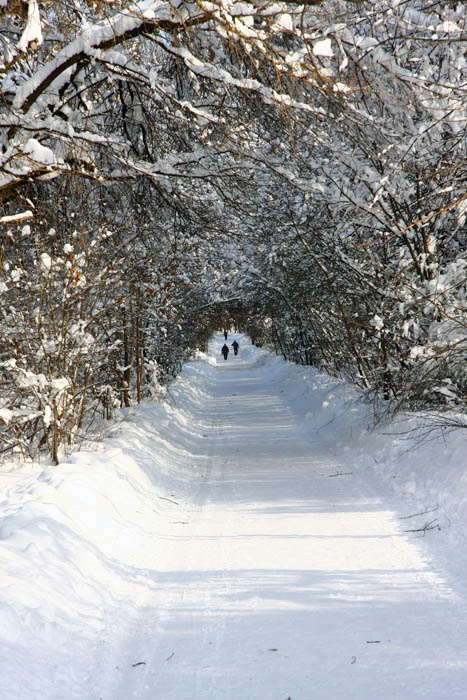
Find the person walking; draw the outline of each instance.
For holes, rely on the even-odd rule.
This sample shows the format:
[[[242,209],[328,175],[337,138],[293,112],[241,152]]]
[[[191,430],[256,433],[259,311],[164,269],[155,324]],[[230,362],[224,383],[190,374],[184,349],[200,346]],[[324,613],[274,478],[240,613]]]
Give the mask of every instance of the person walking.
[[[234,342],[233,341],[232,346],[234,350],[234,354],[235,356],[238,355],[239,345],[239,344],[235,339]]]
[[[228,333],[227,330],[224,330],[224,337],[226,341],[228,337]]]
[[[227,359],[229,353],[229,349],[228,346],[224,343],[223,348],[222,346],[221,353],[223,354],[224,358],[224,360],[228,360]]]

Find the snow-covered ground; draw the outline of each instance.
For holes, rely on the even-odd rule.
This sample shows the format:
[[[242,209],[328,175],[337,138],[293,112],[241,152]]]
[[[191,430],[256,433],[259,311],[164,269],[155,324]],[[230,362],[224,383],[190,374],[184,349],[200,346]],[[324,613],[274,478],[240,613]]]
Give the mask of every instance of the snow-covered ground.
[[[467,698],[467,469],[466,430],[414,449],[395,429],[369,432],[367,412],[351,388],[310,368],[296,367],[254,347],[240,334],[240,354],[225,361],[220,354],[223,336],[213,337],[208,353],[187,364],[163,404],[146,404],[130,410],[102,445],[77,453],[57,467],[43,464],[5,465],[0,474],[0,696],[1,700],[396,700]]]

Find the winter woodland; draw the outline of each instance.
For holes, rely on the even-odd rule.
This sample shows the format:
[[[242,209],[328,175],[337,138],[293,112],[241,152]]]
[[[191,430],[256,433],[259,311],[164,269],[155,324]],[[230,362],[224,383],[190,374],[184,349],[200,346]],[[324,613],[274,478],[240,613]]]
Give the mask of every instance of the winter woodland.
[[[292,362],[315,365],[332,376],[350,380],[373,404],[376,419],[411,410],[427,411],[442,423],[459,422],[467,407],[467,194],[466,127],[467,105],[467,6],[464,2],[415,0],[273,2],[217,0],[174,1],[0,0],[1,130],[0,177],[0,453],[33,456],[43,449],[56,461],[98,421],[110,418],[117,406],[128,406],[161,392],[186,359],[203,349],[214,330],[235,326]]]

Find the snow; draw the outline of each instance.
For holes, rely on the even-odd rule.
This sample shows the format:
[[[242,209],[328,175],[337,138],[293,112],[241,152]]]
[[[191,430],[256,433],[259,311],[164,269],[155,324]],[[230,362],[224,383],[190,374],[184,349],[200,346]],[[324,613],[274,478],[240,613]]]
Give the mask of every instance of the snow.
[[[35,138],[30,138],[25,145],[23,149],[23,153],[28,156],[31,161],[45,165],[56,165],[64,162],[59,158],[57,159],[53,151],[49,148],[40,144]]]
[[[384,327],[384,322],[382,318],[377,314],[375,314],[373,318],[370,321],[370,325],[374,327],[377,330],[382,330]]]
[[[0,408],[0,418],[4,423],[9,424],[10,421],[13,415],[12,411],[6,408]]]
[[[276,18],[276,22],[279,27],[286,31],[292,32],[294,28],[293,26],[293,22],[292,18],[290,14],[281,14]]]
[[[39,262],[40,266],[43,272],[47,273],[50,271],[52,264],[52,260],[49,254],[47,253],[43,253],[40,255]]]
[[[327,38],[316,42],[313,46],[313,53],[318,56],[325,56],[330,57],[334,55],[331,43],[331,39]]]
[[[436,32],[441,33],[461,33],[462,30],[460,28],[455,22],[452,22],[448,20],[444,22],[436,27]]]
[[[104,440],[65,459],[59,466],[43,463],[6,463],[0,473],[0,553],[2,561],[0,610],[1,700],[240,700],[373,700],[464,699],[467,682],[466,432],[461,430],[419,445],[406,432],[421,422],[421,415],[376,431],[368,430],[369,412],[350,385],[327,377],[314,368],[294,366],[252,345],[247,337],[231,334],[228,343],[238,338],[241,352],[225,361],[220,354],[224,336],[215,335],[206,352],[187,364],[168,390],[164,404],[148,403],[126,410]]]
[[[37,0],[28,0],[28,16],[26,26],[18,43],[18,49],[21,51],[26,51],[30,43],[35,42],[39,45],[42,44],[43,39],[42,34],[40,15]]]

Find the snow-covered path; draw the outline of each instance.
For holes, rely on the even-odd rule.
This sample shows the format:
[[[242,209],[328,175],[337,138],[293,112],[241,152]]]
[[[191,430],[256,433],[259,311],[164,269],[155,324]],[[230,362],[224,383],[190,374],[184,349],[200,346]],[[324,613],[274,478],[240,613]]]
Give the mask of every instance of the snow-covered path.
[[[382,700],[467,697],[467,620],[459,628],[459,600],[427,566],[411,539],[401,532],[400,522],[380,499],[369,482],[355,477],[344,455],[337,459],[300,433],[294,416],[281,399],[280,384],[266,383],[264,369],[233,357],[214,366],[204,403],[198,405],[198,431],[193,431],[192,453],[197,455],[193,476],[194,498],[177,535],[168,542],[157,578],[157,588],[138,621],[140,656],[130,647],[130,654],[146,661],[139,675],[133,674],[109,696],[121,700],[131,696],[163,700],[313,700],[378,698]],[[218,356],[220,341],[210,347]]]
[[[44,684],[36,698],[94,700],[296,700],[449,700],[467,697],[467,619],[465,602],[429,563],[417,539],[402,530],[408,529],[393,510],[392,500],[370,470],[354,469],[347,452],[320,438],[320,432],[304,431],[289,396],[283,375],[269,372],[270,356],[244,344],[238,357],[220,358],[221,336],[210,342],[211,361],[204,364],[204,385],[173,387],[175,407],[183,400],[185,420],[162,423],[155,451],[171,436],[176,446],[166,453],[180,473],[165,496],[155,497],[167,504],[167,522],[140,542],[134,529],[135,560],[122,562],[118,577],[127,577],[135,593],[106,617],[101,636],[74,642],[71,680],[62,672],[51,689]],[[147,454],[140,463],[151,481],[157,482],[157,468]],[[194,379],[198,376],[195,362],[184,371]],[[17,694],[17,700],[32,700],[32,694]]]

